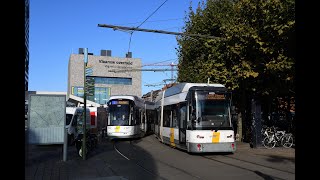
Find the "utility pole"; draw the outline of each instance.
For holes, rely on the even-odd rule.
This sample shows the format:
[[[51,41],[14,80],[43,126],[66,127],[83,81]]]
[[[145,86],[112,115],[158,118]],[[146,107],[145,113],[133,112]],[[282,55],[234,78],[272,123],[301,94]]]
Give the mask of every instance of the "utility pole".
[[[83,97],[84,101],[84,116],[83,120],[84,118],[83,129],[83,137],[82,150],[82,154],[83,160],[86,160],[86,150],[87,152],[86,145],[86,121],[87,123],[86,118],[86,83],[87,85],[86,80],[86,68],[88,60],[88,49],[86,48],[84,48],[84,86],[83,90],[84,88],[84,93]]]
[[[195,34],[191,34],[176,32],[174,32],[159,30],[145,29],[133,27],[118,26],[105,24],[98,24],[98,27],[112,28],[114,30],[119,30],[136,31],[150,32],[155,33],[167,34],[176,35],[187,36],[196,37],[211,38],[213,39],[218,38],[222,38],[220,37],[213,36],[207,35]]]

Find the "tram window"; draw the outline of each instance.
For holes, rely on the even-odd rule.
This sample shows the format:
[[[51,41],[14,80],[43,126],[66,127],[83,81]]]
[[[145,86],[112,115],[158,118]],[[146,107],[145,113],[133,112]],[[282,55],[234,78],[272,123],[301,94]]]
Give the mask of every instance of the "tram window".
[[[180,106],[180,113],[179,111],[180,115],[179,113],[180,117],[180,127],[184,127],[184,124],[182,123],[186,122],[187,118],[186,117],[186,112],[187,110],[185,102],[184,104],[183,102]]]
[[[157,111],[153,111],[153,113],[152,120],[153,124],[158,124],[157,121]]]
[[[138,108],[137,109],[136,107],[135,112],[134,125],[136,125],[140,124],[140,119],[141,115],[140,117],[140,112]]]
[[[158,119],[160,118],[155,118],[154,123],[156,125],[158,125]]]
[[[164,114],[163,121],[164,124],[162,125],[165,127],[170,127],[170,114]]]
[[[155,125],[159,125],[160,123],[161,115],[160,111],[161,113],[161,108],[157,109],[157,111],[155,121]]]
[[[177,115],[178,107],[179,106],[173,105],[172,108],[172,126],[170,127],[178,127],[178,122],[177,124],[178,119]]]
[[[170,107],[169,106],[165,106],[164,108],[163,115],[163,126],[166,127],[170,127],[171,113]]]
[[[177,127],[177,117],[175,116],[173,116],[172,123],[172,127]]]

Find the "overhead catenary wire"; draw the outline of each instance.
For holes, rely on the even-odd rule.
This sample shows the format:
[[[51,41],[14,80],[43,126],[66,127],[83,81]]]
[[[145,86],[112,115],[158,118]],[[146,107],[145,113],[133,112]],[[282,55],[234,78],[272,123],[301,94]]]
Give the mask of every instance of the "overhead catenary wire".
[[[173,18],[171,19],[158,20],[150,21],[145,21],[149,23],[158,22],[165,22],[170,21],[181,20],[185,18]],[[140,24],[143,22],[133,22],[135,23],[130,23],[116,24],[121,26],[124,25],[136,24]]]
[[[219,39],[224,39],[221,37],[213,36],[209,35],[195,34],[182,33],[178,32],[173,32],[160,30],[146,29],[131,27],[119,26],[104,24],[98,24],[98,27],[112,28],[114,30],[120,30],[118,29],[127,30],[141,31],[146,32],[159,33],[164,34],[179,35],[183,36],[200,37],[204,38]]]
[[[109,72],[120,73],[132,72],[143,71],[151,71],[156,72],[171,71],[178,71],[178,69],[174,69],[170,68],[169,70],[169,68],[159,69],[142,69],[138,68],[136,69],[128,69],[124,70],[120,69],[119,70],[117,69],[113,69],[109,70]]]
[[[150,66],[159,64],[165,62],[172,61],[173,60],[177,60],[177,58],[172,58],[174,59],[170,59],[162,61],[149,64],[145,64],[141,66],[143,67],[146,66]]]
[[[136,27],[138,28],[144,24],[154,13],[155,15],[155,12],[159,10],[168,0],[165,0],[155,11],[151,14],[138,26]]]
[[[154,11],[152,11],[154,12],[150,14],[141,24],[136,27],[137,28],[138,28],[144,24],[148,19],[160,9],[168,0],[166,0]],[[134,30],[133,29],[130,33],[129,43],[128,48],[128,54],[130,51],[131,41]]]

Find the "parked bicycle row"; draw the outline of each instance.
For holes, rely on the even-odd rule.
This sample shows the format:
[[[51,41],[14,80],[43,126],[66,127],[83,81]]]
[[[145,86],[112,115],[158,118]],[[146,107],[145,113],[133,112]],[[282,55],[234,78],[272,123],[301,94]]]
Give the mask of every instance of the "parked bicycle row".
[[[263,146],[267,148],[267,149],[271,149],[275,147],[276,146],[281,146],[286,148],[290,148],[293,146],[294,142],[294,138],[292,133],[288,133],[284,130],[279,130],[277,127],[273,126],[269,127],[265,126],[263,126],[261,131],[262,135],[262,142]]]

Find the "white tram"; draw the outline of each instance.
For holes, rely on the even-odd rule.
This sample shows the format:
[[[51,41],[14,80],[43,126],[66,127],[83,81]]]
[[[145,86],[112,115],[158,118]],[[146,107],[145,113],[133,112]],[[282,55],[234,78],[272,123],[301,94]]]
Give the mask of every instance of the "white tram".
[[[119,95],[115,96],[111,96],[107,103],[108,107],[108,111],[107,136],[110,138],[136,138],[144,136],[146,131],[145,118],[145,110],[146,106],[143,99],[136,96],[128,95]]]
[[[157,138],[162,142],[178,148],[184,149],[188,152],[198,153],[207,152],[229,152],[233,153],[236,149],[236,146],[233,127],[232,127],[230,110],[231,102],[231,94],[224,85],[220,84],[190,83],[180,83],[160,92],[156,99],[155,106],[158,117],[155,122],[155,127],[154,131]]]

